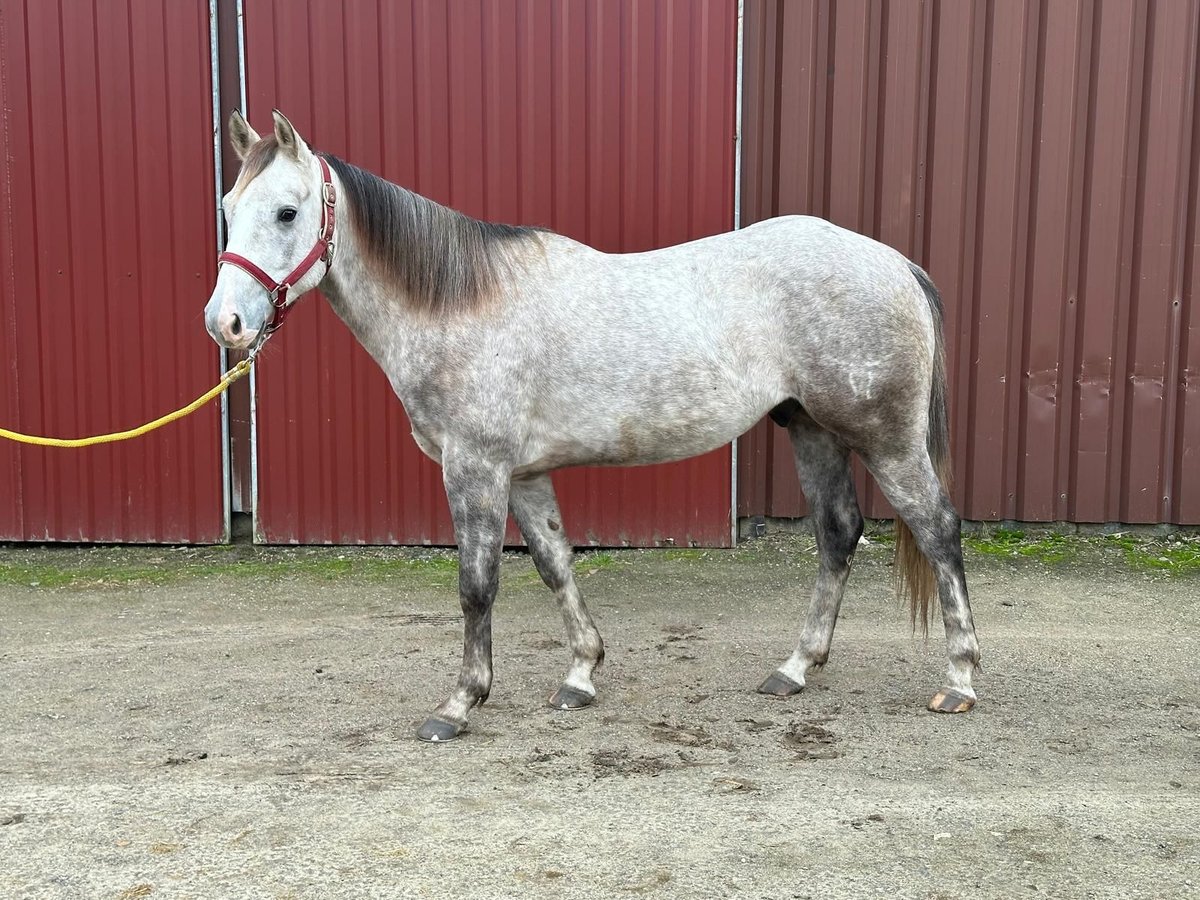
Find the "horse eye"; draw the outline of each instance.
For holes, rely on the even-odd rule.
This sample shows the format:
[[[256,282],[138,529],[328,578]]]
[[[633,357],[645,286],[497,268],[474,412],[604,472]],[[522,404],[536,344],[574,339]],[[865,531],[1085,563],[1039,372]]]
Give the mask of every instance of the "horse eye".
[[[283,207],[278,214],[278,220],[282,222],[289,222],[293,221],[297,213],[296,209],[292,207]]]

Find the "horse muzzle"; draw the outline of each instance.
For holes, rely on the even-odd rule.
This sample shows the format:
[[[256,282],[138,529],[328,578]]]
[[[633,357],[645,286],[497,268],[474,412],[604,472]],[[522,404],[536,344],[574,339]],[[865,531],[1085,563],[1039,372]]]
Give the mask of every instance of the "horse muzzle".
[[[206,329],[215,342],[227,349],[246,350],[254,345],[266,323],[261,315],[256,322],[253,316],[248,315],[227,299],[213,296],[206,309],[205,318]]]

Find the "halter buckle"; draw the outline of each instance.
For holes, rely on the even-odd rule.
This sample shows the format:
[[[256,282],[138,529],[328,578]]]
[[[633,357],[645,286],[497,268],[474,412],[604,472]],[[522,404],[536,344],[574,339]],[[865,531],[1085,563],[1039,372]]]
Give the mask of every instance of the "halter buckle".
[[[290,289],[290,285],[285,282],[276,286],[269,294],[269,298],[272,306],[276,309],[284,309],[287,305],[287,294]],[[281,294],[283,298],[281,303],[280,299]]]
[[[327,207],[334,208],[336,197],[334,186],[331,182],[323,182],[322,187],[322,196],[323,202]]]

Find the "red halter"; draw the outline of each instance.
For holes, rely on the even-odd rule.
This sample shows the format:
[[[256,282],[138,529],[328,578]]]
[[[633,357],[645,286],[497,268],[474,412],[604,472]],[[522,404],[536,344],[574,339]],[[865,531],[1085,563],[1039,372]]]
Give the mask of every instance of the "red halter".
[[[227,251],[221,253],[218,258],[218,265],[227,263],[236,266],[249,274],[267,290],[273,311],[265,330],[269,334],[281,327],[288,307],[287,295],[291,286],[302,277],[319,261],[325,262],[327,273],[332,262],[335,250],[334,236],[336,194],[328,165],[323,158],[317,156],[322,172],[322,217],[321,226],[316,242],[305,258],[280,282],[273,280],[264,270],[248,259],[238,254]]]

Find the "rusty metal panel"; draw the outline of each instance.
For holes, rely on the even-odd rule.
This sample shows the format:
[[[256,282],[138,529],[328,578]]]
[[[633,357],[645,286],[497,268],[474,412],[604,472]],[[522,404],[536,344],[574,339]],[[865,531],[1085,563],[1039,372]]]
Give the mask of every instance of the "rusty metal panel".
[[[1194,319],[1200,135],[1196,113],[1200,1],[1142,3],[1032,0],[997,3],[926,0],[746,0],[743,222],[789,213],[819,214],[892,245],[930,270],[945,297],[956,501],[966,519],[1200,524],[1200,392]],[[804,512],[785,434],[764,423],[744,438],[739,448],[740,514],[795,516]],[[870,515],[891,515],[880,493],[859,470],[860,496]]]
[[[546,226],[609,251],[638,251],[725,231],[732,226],[736,12],[735,0],[453,2],[361,0],[340,4],[275,1],[246,5],[249,116],[261,126],[275,105],[285,111],[310,143],[480,219]],[[381,373],[323,301],[310,296],[262,357],[257,384],[257,539],[274,543],[454,543],[439,470],[414,447],[403,411]],[[725,545],[730,541],[730,447],[695,460],[647,469],[585,469],[555,474],[567,528],[578,544],[649,545],[665,542]]]
[[[133,427],[180,405],[217,382],[219,357],[199,318],[214,271],[215,223],[209,25],[207,5],[128,0],[106,4],[1,0],[0,7],[0,267],[0,422],[16,430],[56,436],[76,436]],[[225,538],[220,416],[215,404],[180,423],[133,442],[78,450],[41,449],[0,442],[0,540],[212,542]]]

